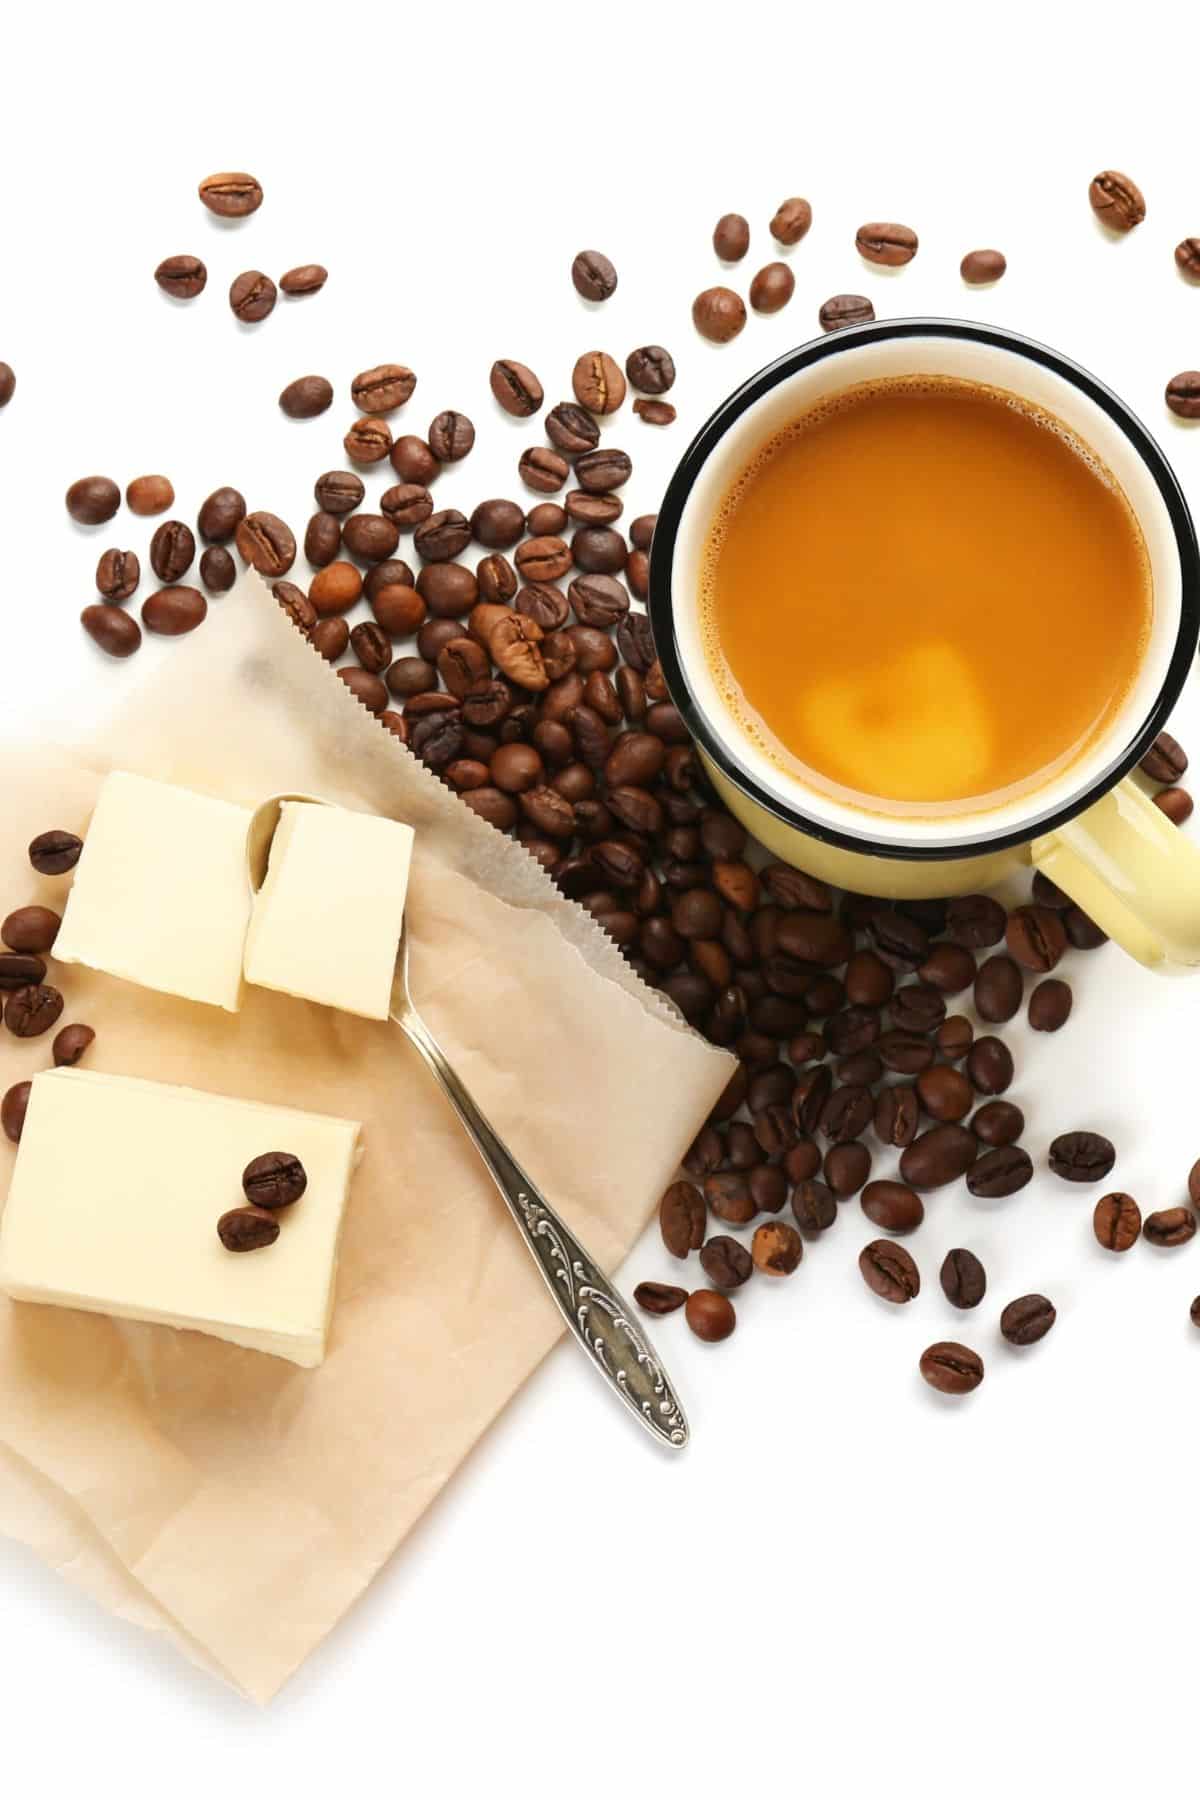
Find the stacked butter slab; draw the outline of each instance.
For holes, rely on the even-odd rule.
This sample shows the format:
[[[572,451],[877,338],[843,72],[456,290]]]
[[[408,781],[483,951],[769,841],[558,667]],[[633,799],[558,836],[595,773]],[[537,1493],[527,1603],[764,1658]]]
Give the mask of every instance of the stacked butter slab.
[[[0,1234],[0,1287],[12,1297],[193,1329],[312,1368],[324,1359],[344,1210],[358,1153],[359,1125],[352,1121],[91,1071],[59,1068],[35,1076]],[[249,1255],[231,1255],[216,1234],[218,1215],[242,1202],[241,1173],[249,1161],[273,1149],[298,1156],[309,1178],[303,1198],[289,1209],[278,1239],[269,1249]]]

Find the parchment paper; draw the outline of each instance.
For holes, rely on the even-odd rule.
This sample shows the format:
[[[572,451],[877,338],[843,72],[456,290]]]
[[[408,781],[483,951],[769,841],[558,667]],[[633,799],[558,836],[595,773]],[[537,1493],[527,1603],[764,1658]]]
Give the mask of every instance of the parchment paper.
[[[399,1031],[249,987],[240,1016],[158,995],[75,966],[61,971],[65,1014],[97,1029],[88,1066],[363,1119],[366,1150],[349,1206],[328,1360],[313,1373],[202,1336],[0,1299],[0,1525],[120,1615],[167,1634],[190,1655],[260,1702],[270,1697],[354,1601],[559,1334],[558,1315],[475,1154]],[[297,789],[406,819],[418,829],[408,905],[414,993],[433,1030],[501,1133],[600,1260],[612,1269],[627,1252],[732,1068],[643,986],[588,916],[562,899],[528,854],[472,815],[367,714],[289,624],[253,574],[217,604],[197,637],[179,641],[177,671],[140,680],[97,744],[66,752],[0,747],[0,913],[35,900],[62,907],[67,881],[37,878],[25,855],[30,837],[51,826],[84,831],[102,773],[119,766],[252,805],[271,792]],[[49,1063],[49,1038],[20,1042],[0,1029],[0,1091]],[[0,1199],[6,1194],[13,1151],[0,1138]],[[612,1405],[582,1366],[591,1404]]]

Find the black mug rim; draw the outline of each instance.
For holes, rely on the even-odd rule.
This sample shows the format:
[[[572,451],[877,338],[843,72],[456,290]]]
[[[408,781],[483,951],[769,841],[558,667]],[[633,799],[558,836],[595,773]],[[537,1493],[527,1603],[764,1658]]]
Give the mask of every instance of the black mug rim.
[[[1164,725],[1178,699],[1200,639],[1200,557],[1194,524],[1180,484],[1162,449],[1130,407],[1086,369],[1041,342],[995,326],[939,317],[914,317],[846,327],[792,349],[750,377],[713,412],[684,453],[669,484],[656,521],[651,549],[647,606],[656,649],[669,692],[692,735],[710,761],[746,799],[800,833],[849,852],[899,861],[960,860],[1017,847],[1056,829],[1088,809],[1138,764]],[[749,408],[798,371],[859,345],[928,336],[967,340],[1019,354],[1066,380],[1094,401],[1131,443],[1154,481],[1168,514],[1180,563],[1181,588],[1178,632],[1165,677],[1146,719],[1129,742],[1084,791],[1057,808],[1030,817],[1021,826],[952,841],[922,838],[907,844],[871,837],[869,822],[861,833],[842,831],[767,791],[731,746],[711,728],[684,673],[675,628],[671,575],[681,519],[696,479],[725,434]]]

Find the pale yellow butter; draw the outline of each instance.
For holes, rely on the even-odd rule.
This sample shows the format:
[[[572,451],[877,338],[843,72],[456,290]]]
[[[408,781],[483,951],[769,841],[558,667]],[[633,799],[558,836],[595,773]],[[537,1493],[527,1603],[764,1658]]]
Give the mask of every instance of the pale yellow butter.
[[[240,1004],[242,958],[251,905],[244,860],[249,811],[231,803],[124,772],[114,772],[103,781],[53,951],[58,962],[82,964],[152,989],[237,1012]]]
[[[373,1019],[387,1019],[404,909],[414,835],[410,827],[381,817],[313,803],[285,801],[271,847],[267,876],[255,900],[246,942],[245,975],[248,982]]]
[[[12,1297],[199,1331],[312,1368],[323,1361],[333,1301],[340,1231],[358,1150],[360,1126],[352,1121],[91,1071],[59,1069],[35,1075],[0,1233],[0,1288]],[[307,1190],[297,1203],[279,1212],[280,1236],[271,1247],[233,1254],[217,1238],[217,1220],[243,1202],[241,1172],[254,1157],[273,1150],[296,1154],[308,1174]]]

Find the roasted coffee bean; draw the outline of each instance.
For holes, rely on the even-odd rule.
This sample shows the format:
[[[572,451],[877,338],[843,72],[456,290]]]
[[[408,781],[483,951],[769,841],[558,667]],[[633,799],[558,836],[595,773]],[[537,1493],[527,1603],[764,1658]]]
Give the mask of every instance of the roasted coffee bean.
[[[835,1195],[824,1181],[813,1179],[802,1179],[796,1183],[791,1198],[792,1211],[801,1229],[813,1233],[819,1233],[829,1229],[837,1220],[837,1203]]]
[[[894,267],[902,266],[912,260],[918,249],[918,236],[905,225],[883,222],[874,222],[860,226],[856,235],[856,247],[863,259],[877,264]]]
[[[904,1247],[883,1238],[867,1244],[860,1253],[858,1260],[859,1269],[868,1288],[879,1297],[894,1304],[903,1304],[915,1298],[920,1293],[920,1276],[916,1263]]]
[[[930,1034],[941,1024],[946,1014],[945,1001],[937,987],[923,982],[904,984],[894,994],[889,1010],[892,1026],[898,1029],[921,1034]]]
[[[55,1024],[61,1015],[64,1003],[62,994],[53,986],[42,983],[36,985],[24,986],[11,993],[5,1005],[4,1021],[9,1031],[18,1038],[29,1038],[41,1035]]]
[[[741,297],[728,287],[716,286],[703,291],[695,299],[692,306],[693,323],[700,334],[711,342],[722,344],[730,341],[740,333],[746,322],[746,309]]]
[[[89,476],[75,481],[66,492],[66,507],[71,517],[80,525],[93,526],[105,523],[113,517],[120,506],[121,494],[115,482],[104,476]]]
[[[285,613],[294,627],[306,637],[310,637],[318,622],[318,614],[310,599],[294,584],[287,581],[280,581],[274,585],[272,591],[280,607]]]
[[[710,1124],[703,1127],[683,1158],[683,1166],[690,1175],[700,1178],[717,1170],[723,1158],[723,1142],[718,1132]]]
[[[195,539],[189,527],[181,521],[169,520],[160,525],[153,535],[150,548],[150,561],[152,569],[161,581],[168,584],[177,582],[191,565],[195,552]]]
[[[41,955],[31,952],[0,952],[0,992],[14,992],[20,989],[41,984],[45,980],[46,966]]]
[[[611,260],[601,252],[593,250],[583,250],[576,254],[571,266],[572,282],[577,292],[582,298],[596,303],[605,301],[615,292],[618,284],[617,272]]]
[[[976,972],[975,957],[964,947],[950,943],[935,944],[917,972],[921,980],[944,994],[954,995],[964,991],[973,985]]]
[[[319,291],[325,284],[328,278],[328,271],[324,266],[314,263],[295,266],[280,277],[279,285],[282,292],[290,297],[303,297]]]
[[[780,204],[770,223],[771,235],[780,243],[786,246],[794,245],[804,237],[811,226],[812,212],[810,203],[802,197],[790,197]]]
[[[787,1180],[799,1184],[816,1176],[821,1167],[821,1155],[816,1142],[809,1138],[803,1138],[793,1145],[785,1155],[783,1167]]]
[[[349,562],[338,560],[318,571],[310,584],[308,599],[318,616],[323,617],[346,612],[362,596],[363,584],[359,571]],[[379,621],[387,629],[391,628],[386,621],[382,604],[384,593],[390,594],[394,590],[388,589],[380,593],[373,604]],[[403,589],[403,595],[410,596],[413,590]],[[425,613],[422,604],[421,617]]]
[[[97,590],[106,601],[113,604],[119,603],[131,597],[140,582],[140,564],[136,552],[110,549],[102,553],[97,565],[96,576]]]
[[[871,915],[868,928],[876,952],[894,971],[913,972],[925,958],[928,948],[928,934],[920,924],[897,911],[881,905]]]
[[[630,539],[635,548],[644,552],[649,551],[658,514],[640,515],[632,521],[629,530]]]
[[[836,1073],[840,1082],[851,1084],[873,1086],[882,1081],[884,1073],[882,1061],[875,1052],[867,1050],[858,1052],[840,1059],[836,1065]]]
[[[636,671],[644,675],[656,660],[652,631],[646,614],[630,611],[617,627],[616,642],[622,658]]]
[[[1002,1311],[999,1328],[1007,1341],[1017,1346],[1026,1346],[1038,1341],[1048,1333],[1056,1321],[1056,1309],[1044,1295],[1030,1294],[1009,1302]]]
[[[625,370],[629,383],[641,393],[656,396],[662,395],[670,390],[674,384],[676,376],[675,365],[669,352],[661,345],[645,345],[631,352],[626,361]]]
[[[527,418],[539,411],[544,401],[544,389],[533,371],[521,362],[508,358],[495,360],[490,371],[490,385],[493,395],[504,411],[514,417]]]
[[[350,691],[358,702],[370,712],[378,714],[386,710],[388,697],[386,688],[380,678],[358,667],[350,666],[337,670],[337,676]],[[445,745],[445,760],[449,762],[458,750],[441,737],[438,742]],[[409,741],[413,743],[414,733],[410,733]]]
[[[567,573],[571,565],[570,551],[562,539],[553,537],[527,539],[518,549],[514,559],[519,573],[526,582],[553,582]]]
[[[1012,1082],[1014,1070],[1012,1055],[1006,1044],[996,1036],[986,1036],[976,1039],[967,1055],[966,1070],[972,1084],[980,1094],[995,1095],[1005,1092]]]
[[[1069,897],[1040,870],[1035,870],[1032,883],[1032,897],[1037,904],[1049,907],[1057,912],[1065,912],[1072,904]]]
[[[938,1029],[935,1038],[938,1050],[951,1062],[959,1061],[967,1054],[973,1041],[974,1033],[972,1023],[963,1015],[951,1015]]]
[[[596,414],[607,415],[616,412],[623,403],[626,395],[626,379],[619,366],[611,356],[602,351],[590,351],[578,358],[572,372],[572,388],[579,405]]]
[[[228,1211],[218,1220],[217,1231],[221,1242],[228,1251],[238,1253],[250,1252],[274,1245],[280,1234],[280,1222],[268,1213],[258,1211],[253,1207],[247,1206]]]
[[[1093,178],[1090,184],[1088,196],[1091,207],[1103,224],[1115,232],[1126,233],[1144,220],[1146,212],[1144,199],[1139,188],[1127,175],[1115,170],[1105,170]]]
[[[569,585],[568,593],[571,609],[580,625],[599,630],[608,630],[618,624],[629,611],[629,596],[620,582],[606,574],[582,574],[576,576]]]
[[[516,794],[526,792],[538,786],[546,777],[541,756],[533,746],[520,743],[503,744],[496,750],[491,763],[491,774],[494,784],[504,792]]]
[[[485,787],[463,795],[463,802],[479,816],[499,830],[507,831],[516,823],[518,814],[515,800],[493,787]]]
[[[1003,276],[1007,267],[1006,259],[1002,252],[994,249],[979,249],[966,253],[960,264],[960,276],[969,285],[993,284]]]
[[[155,280],[164,291],[176,299],[188,300],[198,296],[203,290],[207,281],[207,270],[203,260],[191,255],[181,254],[164,258],[155,269]]]
[[[327,617],[318,620],[309,632],[310,643],[320,656],[328,662],[336,662],[349,646],[350,632],[345,619],[341,617]]]
[[[1186,419],[1200,418],[1200,370],[1185,370],[1172,377],[1165,389],[1166,406],[1177,416]]]
[[[985,1296],[987,1285],[986,1271],[975,1254],[964,1248],[955,1248],[948,1252],[939,1271],[940,1284],[947,1300],[958,1309],[968,1310],[978,1306]]]
[[[543,582],[530,582],[519,589],[514,604],[515,610],[538,625],[545,632],[553,632],[562,628],[568,619],[569,613],[567,598],[557,586]]]
[[[847,1085],[834,1089],[822,1109],[819,1122],[819,1131],[832,1143],[844,1143],[860,1137],[873,1118],[874,1102],[870,1089],[864,1086]]]
[[[1177,1206],[1150,1213],[1145,1219],[1142,1229],[1143,1235],[1147,1242],[1159,1247],[1178,1247],[1188,1242],[1195,1235],[1197,1227],[1196,1214],[1188,1206]]]
[[[941,1064],[921,1072],[916,1081],[917,1093],[926,1112],[940,1122],[958,1122],[965,1118],[973,1106],[975,1096],[971,1083],[962,1072],[945,1064]]]
[[[756,1208],[745,1173],[741,1171],[717,1172],[706,1178],[704,1184],[704,1197],[711,1212],[726,1223],[741,1225],[748,1223],[755,1215]],[[668,985],[664,983],[664,991],[672,992]]]
[[[1072,905],[1063,913],[1063,922],[1069,940],[1073,947],[1082,950],[1093,950],[1101,947],[1108,942],[1108,937],[1092,919],[1077,906]]]
[[[280,409],[289,417],[303,421],[318,416],[328,410],[333,400],[333,386],[324,376],[309,375],[295,379],[283,389],[279,396]]]
[[[366,621],[358,623],[349,634],[349,644],[361,666],[372,674],[382,674],[391,665],[393,647],[389,635],[374,621]],[[483,653],[472,643],[471,650],[487,663]],[[455,691],[448,680],[446,684],[451,692]],[[340,621],[326,621],[336,623]]]
[[[979,969],[974,986],[974,1002],[980,1017],[991,1023],[1002,1023],[1014,1017],[1020,1010],[1023,994],[1023,982],[1020,969],[1011,956],[999,954],[985,960]]]
[[[894,1029],[883,1033],[876,1044],[876,1051],[886,1068],[897,1073],[915,1076],[932,1064],[935,1053],[932,1043],[922,1034],[900,1029]]]
[[[141,609],[141,620],[146,629],[158,635],[177,636],[189,633],[203,623],[208,611],[206,598],[198,589],[188,586],[167,586],[147,598]]]
[[[916,1137],[920,1120],[920,1106],[915,1087],[908,1084],[883,1087],[877,1098],[874,1116],[874,1132],[882,1143],[901,1148],[910,1145]]]
[[[782,309],[791,300],[795,286],[795,275],[787,263],[777,261],[766,265],[756,273],[750,285],[749,296],[751,306],[757,313],[770,315]]]
[[[917,1228],[924,1219],[924,1206],[918,1195],[906,1183],[889,1180],[876,1180],[868,1183],[861,1192],[860,1203],[866,1216],[881,1229],[900,1234],[905,1234]]]
[[[822,303],[818,315],[821,328],[828,332],[844,327],[874,321],[875,311],[872,302],[865,296],[853,294],[836,294]]]
[[[766,1106],[758,1112],[753,1123],[756,1139],[764,1154],[770,1157],[782,1156],[795,1142],[797,1134],[789,1105],[782,1103]]]
[[[80,619],[84,629],[102,651],[115,658],[125,658],[135,653],[141,646],[142,634],[138,623],[118,606],[105,603],[93,603],[81,611]]]
[[[309,520],[304,539],[304,550],[306,559],[312,567],[323,568],[336,558],[341,548],[342,527],[338,517],[329,512],[317,512]]]
[[[419,554],[428,562],[445,562],[453,560],[465,551],[471,540],[471,526],[463,514],[455,509],[444,509],[432,514],[415,528],[414,545]]]
[[[1056,1137],[1051,1144],[1049,1154],[1049,1168],[1064,1180],[1074,1182],[1091,1182],[1104,1179],[1111,1171],[1116,1159],[1116,1152],[1110,1140],[1092,1131],[1072,1131]]]
[[[369,414],[355,420],[343,438],[343,446],[347,456],[350,460],[361,465],[372,465],[385,459],[392,448],[392,438],[390,429],[384,419]]]
[[[931,1345],[922,1353],[919,1364],[920,1373],[928,1385],[944,1395],[961,1396],[971,1392],[980,1385],[984,1377],[984,1363],[974,1350],[955,1342],[943,1341]]]
[[[152,474],[136,477],[127,484],[125,498],[130,510],[139,516],[153,516],[166,511],[174,503],[175,493],[171,481],[163,475]]]
[[[685,1306],[685,1317],[691,1330],[702,1341],[713,1343],[725,1340],[732,1335],[736,1327],[736,1315],[732,1304],[725,1295],[701,1288],[690,1295]]]
[[[525,518],[522,509],[514,502],[503,499],[490,499],[479,504],[471,516],[471,530],[476,542],[487,548],[506,549],[516,544],[525,533]]]
[[[522,481],[535,492],[552,493],[561,489],[567,480],[570,472],[570,466],[564,457],[556,451],[543,446],[536,446],[528,449],[522,454],[518,466],[518,473]]]
[[[990,947],[1004,936],[1007,920],[1004,908],[989,896],[975,894],[952,899],[948,904],[945,934],[953,942],[973,950]]]
[[[785,913],[780,917],[776,932],[777,947],[787,955],[823,968],[839,967],[845,960],[852,941],[841,922],[832,915],[795,910]]]
[[[243,172],[220,172],[204,178],[198,186],[199,197],[208,210],[224,218],[244,218],[256,211],[263,202],[263,189],[255,177]]]
[[[565,456],[572,457],[594,448],[599,443],[599,429],[594,419],[583,405],[563,401],[546,415],[546,431],[552,442]]]
[[[1025,1120],[1020,1108],[1007,1101],[996,1100],[988,1102],[979,1108],[970,1121],[971,1129],[980,1140],[993,1147],[1001,1147],[1015,1143],[1024,1130]]]
[[[872,950],[855,951],[847,961],[844,978],[847,995],[853,1005],[869,1008],[880,1008],[890,999],[894,985],[893,973]]]
[[[721,260],[729,262],[741,261],[748,249],[750,240],[750,225],[743,215],[728,213],[721,216],[713,230],[712,239],[714,251]]]
[[[307,1186],[307,1174],[300,1160],[293,1153],[274,1151],[260,1155],[247,1164],[242,1174],[242,1187],[247,1201],[260,1208],[271,1211],[280,1210],[297,1202],[305,1193]]]
[[[704,888],[693,888],[679,895],[672,907],[672,922],[677,932],[686,939],[692,938],[711,939],[719,933],[722,915],[720,902],[714,893]]]
[[[60,913],[44,906],[32,904],[11,911],[0,926],[0,940],[9,950],[36,955],[45,953],[53,947],[61,922]],[[39,982],[43,977],[43,971],[33,978]]]
[[[247,514],[246,503],[239,491],[231,487],[224,487],[214,490],[204,501],[199,511],[197,524],[200,535],[206,542],[224,543],[233,537]]]
[[[990,1149],[980,1156],[967,1173],[966,1181],[969,1192],[976,1197],[989,1198],[1005,1197],[1024,1187],[1032,1179],[1033,1165],[1029,1156],[1018,1144]]]
[[[418,483],[401,483],[388,488],[380,497],[380,511],[399,529],[412,529],[421,524],[430,517],[434,509],[433,500],[428,488]]]
[[[11,400],[15,391],[16,377],[11,365],[6,362],[0,361],[0,408],[7,406]]]
[[[799,1232],[783,1221],[775,1221],[758,1226],[754,1233],[751,1248],[753,1266],[766,1276],[777,1278],[790,1276],[798,1268],[803,1257],[804,1245]]]
[[[1174,255],[1177,267],[1185,275],[1194,280],[1200,280],[1200,238],[1188,237],[1180,241],[1175,248]]]
[[[605,763],[605,779],[611,787],[629,786],[642,787],[651,785],[662,771],[665,759],[664,746],[658,738],[646,732],[628,731],[618,737]]]
[[[416,377],[411,369],[397,363],[384,363],[357,374],[351,385],[351,396],[356,406],[366,414],[383,415],[393,412],[405,404],[415,389]]]
[[[710,1282],[718,1289],[734,1290],[751,1277],[754,1267],[751,1253],[735,1239],[725,1235],[711,1238],[700,1250],[699,1261]]]
[[[1183,748],[1175,738],[1165,731],[1159,734],[1151,748],[1141,760],[1139,767],[1151,780],[1170,785],[1177,784],[1188,769],[1188,757]]]
[[[282,519],[267,511],[248,513],[238,524],[235,531],[236,547],[243,560],[269,579],[277,579],[287,574],[295,561],[296,545],[294,535]]]
[[[1063,980],[1052,978],[1039,983],[1031,994],[1028,1007],[1028,1021],[1033,1030],[1043,1032],[1053,1032],[1059,1030],[1067,1021],[1072,1010],[1073,994],[1069,985]]]
[[[454,562],[437,561],[428,563],[418,574],[415,591],[425,602],[432,616],[445,619],[460,619],[472,612],[478,600],[478,586],[474,574],[464,565]]]
[[[686,1289],[668,1284],[652,1282],[642,1282],[633,1289],[634,1302],[645,1312],[658,1316],[670,1314],[683,1306],[688,1297]]]
[[[900,1172],[903,1180],[920,1189],[930,1189],[946,1185],[964,1175],[975,1161],[979,1150],[979,1142],[973,1133],[961,1124],[946,1123],[937,1125],[919,1136],[903,1151],[900,1161]]]
[[[429,486],[439,473],[441,464],[425,440],[414,434],[403,434],[394,441],[390,453],[390,462],[401,482]]]
[[[241,323],[260,323],[273,311],[277,297],[276,286],[272,279],[260,270],[251,269],[243,272],[234,279],[229,290],[229,306]]]
[[[615,575],[625,568],[628,556],[627,545],[618,532],[603,527],[586,527],[575,533],[571,541],[570,557],[576,567],[585,572]]]
[[[222,546],[207,546],[201,557],[199,567],[200,577],[208,591],[215,594],[228,592],[233,586],[237,577],[236,566],[230,553]]]
[[[1194,802],[1191,795],[1184,789],[1177,787],[1163,789],[1153,796],[1153,803],[1171,822],[1178,826],[1184,824],[1194,811]]]
[[[399,528],[393,520],[380,514],[356,512],[345,520],[342,530],[342,545],[347,552],[360,560],[378,563],[385,561],[393,555],[399,544]]]
[[[579,456],[575,465],[575,476],[580,487],[590,494],[605,495],[624,484],[632,474],[632,464],[628,454],[619,449],[603,447],[588,451]]]
[[[770,1105],[789,1104],[796,1085],[796,1073],[786,1064],[776,1059],[765,1065],[760,1066],[748,1085],[747,1104],[753,1116]]]
[[[1067,946],[1066,933],[1059,913],[1045,906],[1027,905],[1018,908],[1010,915],[1006,929],[1006,941],[1009,952],[1020,965],[1036,973],[1048,973],[1056,966]]]
[[[387,684],[392,693],[403,700],[437,689],[437,672],[423,657],[410,655],[399,659],[392,664],[387,673]]]
[[[410,724],[408,743],[414,753],[434,772],[441,773],[463,753],[463,726],[460,712],[456,710],[425,713]]]
[[[504,604],[513,599],[518,590],[519,582],[515,571],[506,557],[497,552],[483,558],[477,566],[475,573],[480,598],[490,604]]]
[[[868,1048],[876,1042],[880,1034],[880,1020],[878,1012],[872,1008],[863,1006],[851,1006],[831,1016],[825,1027],[825,1040],[830,1052],[840,1057]]]
[[[11,1086],[4,1094],[0,1106],[0,1128],[12,1143],[20,1142],[32,1088],[31,1081],[25,1080]]]
[[[1117,1192],[1102,1197],[1096,1204],[1093,1215],[1093,1230],[1098,1243],[1104,1248],[1117,1253],[1128,1251],[1138,1239],[1142,1228],[1142,1216],[1136,1201],[1128,1194]]]
[[[68,872],[75,867],[83,848],[82,839],[67,831],[55,829],[44,832],[35,837],[28,846],[29,861],[36,872],[43,875],[56,875]]]
[[[825,1154],[822,1172],[826,1183],[838,1198],[846,1198],[859,1191],[869,1178],[872,1162],[871,1153],[860,1141],[834,1143]]]

